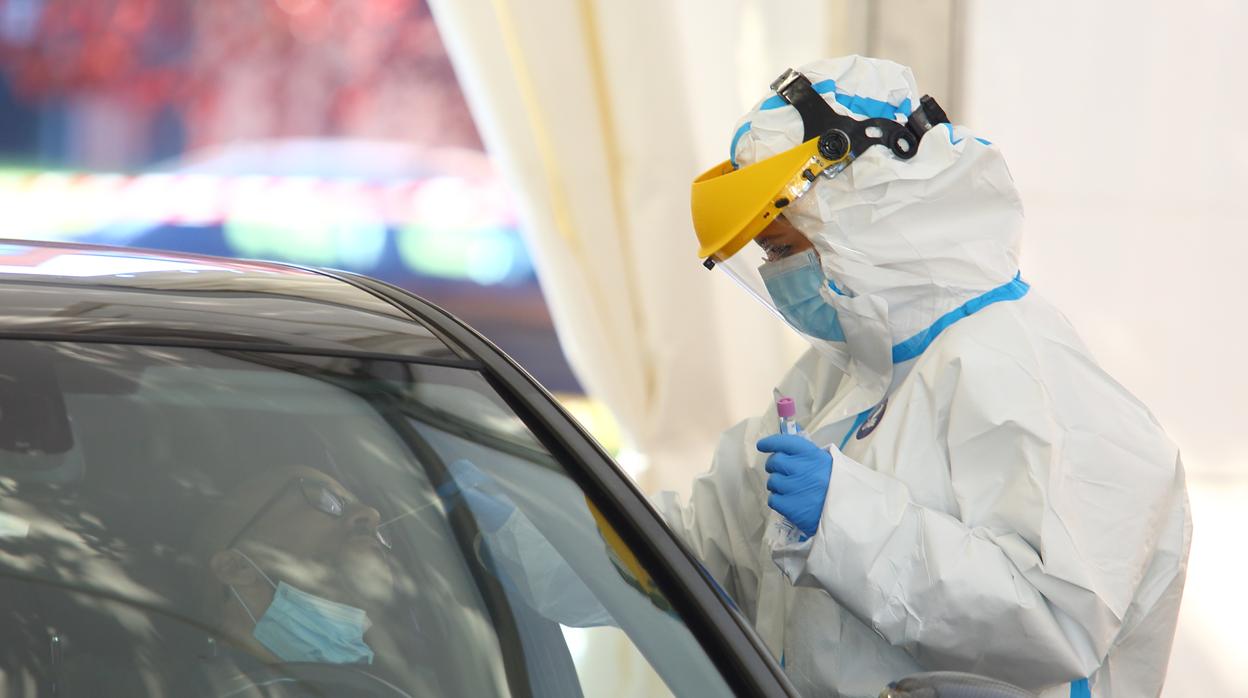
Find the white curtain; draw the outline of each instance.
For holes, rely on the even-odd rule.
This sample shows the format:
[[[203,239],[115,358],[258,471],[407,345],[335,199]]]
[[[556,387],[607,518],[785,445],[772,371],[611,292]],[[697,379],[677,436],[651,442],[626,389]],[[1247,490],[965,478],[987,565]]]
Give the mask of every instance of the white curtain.
[[[1110,373],[1149,407],[1183,451],[1195,526],[1185,594],[1164,696],[1242,695],[1248,597],[1241,591],[1248,568],[1240,551],[1248,524],[1248,372],[1241,367],[1248,336],[1248,276],[1243,272],[1248,253],[1248,139],[1241,121],[1248,108],[1244,71],[1248,64],[1248,4],[1226,0],[1195,0],[1181,4],[1159,0],[1113,0],[1095,3],[1062,0],[1045,3],[972,2],[967,6],[966,117],[1005,151],[1027,208],[1023,275],[1063,310]]]
[[[776,380],[800,350],[800,343],[726,280],[700,267],[688,209],[689,183],[699,171],[725,158],[734,121],[748,106],[735,99],[738,75],[731,67],[738,14],[716,5],[722,27],[703,26],[691,32],[678,13],[692,6],[653,0],[624,3],[588,0],[435,0],[431,5],[485,142],[512,186],[561,343],[587,393],[605,402],[619,421],[630,446],[651,464],[643,476],[644,486],[683,489],[692,475],[706,469],[715,437],[732,422],[763,409]],[[771,78],[766,71],[754,75],[753,94],[762,94]]]

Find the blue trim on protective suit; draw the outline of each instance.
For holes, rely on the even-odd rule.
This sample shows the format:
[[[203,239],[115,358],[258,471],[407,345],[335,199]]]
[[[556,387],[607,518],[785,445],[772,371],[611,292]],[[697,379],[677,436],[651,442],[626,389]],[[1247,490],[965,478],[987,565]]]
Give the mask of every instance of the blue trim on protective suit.
[[[844,95],[838,93],[835,98],[841,104],[853,112],[871,118],[877,118],[894,119],[898,116],[909,117],[912,111],[909,97],[896,106],[888,103],[855,95]]]
[[[752,123],[747,121],[737,130],[732,139],[730,146],[730,162],[734,169],[738,169],[739,166],[736,160],[736,150],[739,141],[750,128]]]
[[[956,145],[966,139],[964,138],[960,138],[955,140],[953,128],[952,124],[946,122],[942,124],[948,131],[950,142],[952,145]],[[984,145],[988,146],[992,145],[991,141],[979,137],[975,137],[976,141]]]
[[[953,127],[951,123],[945,122],[947,123],[942,124],[948,132],[949,140],[952,145],[956,145],[964,140],[964,138],[955,139]]]
[[[1025,296],[1031,286],[1022,280],[1020,272],[1009,282],[977,297],[941,317],[926,330],[893,347],[893,364],[899,363],[921,355],[942,331],[959,320],[997,302],[1016,300]],[[858,414],[850,428],[838,445],[842,451],[850,439],[867,420],[875,408],[874,406]],[[1090,694],[1073,694],[1075,684],[1072,683],[1072,697],[1090,698]]]
[[[840,289],[835,283],[835,282],[829,279],[828,284],[831,290],[835,293],[840,296],[846,296],[847,294]]]
[[[884,118],[893,119],[898,116],[909,117],[912,111],[911,103],[909,98],[904,99],[900,104],[894,105],[884,101],[856,95],[851,95],[837,91],[835,80],[828,79],[812,84],[813,89],[819,94],[833,93],[836,101],[854,113],[871,118]],[[760,106],[759,110],[769,110],[783,107],[789,104],[781,96],[775,95],[763,101]]]
[[[892,359],[894,364],[903,362],[921,355],[943,330],[963,318],[971,315],[994,303],[1019,299],[1026,295],[1030,287],[1017,274],[1013,280],[981,295],[942,316],[927,329],[894,346],[892,350]]]
[[[1087,678],[1083,678],[1073,682],[1070,685],[1070,698],[1091,698],[1089,682]]]
[[[858,415],[838,447],[842,451],[852,436],[862,425],[868,418],[870,414],[875,408],[874,406],[862,412]]]

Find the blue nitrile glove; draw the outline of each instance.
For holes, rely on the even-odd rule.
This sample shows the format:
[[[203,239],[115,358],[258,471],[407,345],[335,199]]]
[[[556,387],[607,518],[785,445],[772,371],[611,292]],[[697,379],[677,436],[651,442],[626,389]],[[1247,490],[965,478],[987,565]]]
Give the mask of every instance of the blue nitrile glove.
[[[437,493],[445,500],[449,500],[457,494],[461,496],[485,532],[494,532],[502,526],[516,509],[514,502],[502,491],[495,481],[468,460],[461,459],[451,463],[448,469],[452,478],[439,487]],[[454,501],[450,501],[450,508],[454,507]]]
[[[829,483],[833,461],[831,452],[820,448],[803,436],[776,434],[759,440],[756,445],[759,451],[769,453],[764,469],[770,473],[766,485],[769,492],[768,505],[791,522],[807,536],[813,536],[818,527]]]

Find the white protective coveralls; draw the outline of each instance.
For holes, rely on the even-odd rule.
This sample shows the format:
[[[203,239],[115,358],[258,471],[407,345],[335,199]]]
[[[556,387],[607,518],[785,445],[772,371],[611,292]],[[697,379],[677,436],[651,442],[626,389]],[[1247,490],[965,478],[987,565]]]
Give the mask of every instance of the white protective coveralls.
[[[1161,691],[1179,608],[1191,531],[1183,471],[1176,448],[1146,408],[1100,368],[1067,320],[1017,276],[1023,208],[999,149],[960,126],[941,125],[926,133],[915,158],[902,162],[883,147],[871,147],[834,180],[821,179],[784,214],[816,246],[824,273],[845,295],[823,289],[824,300],[837,308],[847,341],[813,347],[777,386],[796,401],[799,421],[817,445],[837,447],[819,527],[811,539],[772,550],[762,542],[767,515],[764,458],[754,443],[777,430],[775,408],[724,433],[709,472],[696,480],[687,505],[668,492],[655,498],[662,513],[754,623],[803,695],[875,696],[887,682],[918,671],[961,670],[997,677],[1050,696],[1153,697]],[[904,119],[920,97],[908,67],[853,56],[813,63],[800,69],[839,113]],[[796,109],[772,97],[746,115],[733,141],[733,159],[743,166],[791,148],[800,142],[804,128]]]

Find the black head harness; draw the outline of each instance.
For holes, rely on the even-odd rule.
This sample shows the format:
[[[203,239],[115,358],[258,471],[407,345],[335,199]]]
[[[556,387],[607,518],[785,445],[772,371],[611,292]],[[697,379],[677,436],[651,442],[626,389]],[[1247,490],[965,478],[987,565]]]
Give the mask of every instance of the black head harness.
[[[870,118],[862,120],[839,114],[816,92],[809,79],[789,68],[771,84],[771,88],[780,98],[797,109],[803,121],[804,131],[803,142],[818,137],[820,154],[829,160],[854,159],[871,146],[884,145],[898,158],[908,160],[916,154],[921,137],[933,127],[949,121],[944,111],[931,96],[921,96],[919,107],[913,111],[905,124],[882,118]]]

